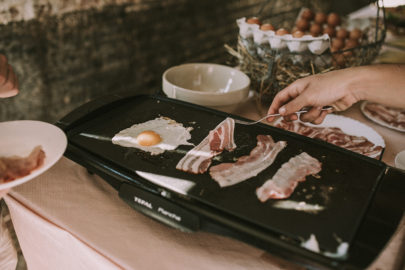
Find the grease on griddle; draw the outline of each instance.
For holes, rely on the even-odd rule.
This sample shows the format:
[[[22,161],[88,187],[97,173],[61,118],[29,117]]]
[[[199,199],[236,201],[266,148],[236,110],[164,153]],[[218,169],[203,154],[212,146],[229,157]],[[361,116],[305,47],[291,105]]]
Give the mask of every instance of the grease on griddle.
[[[311,204],[304,201],[299,201],[287,200],[283,200],[281,201],[277,201],[272,204],[272,207],[288,210],[292,210],[304,212],[312,214],[315,214],[325,209],[325,207],[318,204]]]

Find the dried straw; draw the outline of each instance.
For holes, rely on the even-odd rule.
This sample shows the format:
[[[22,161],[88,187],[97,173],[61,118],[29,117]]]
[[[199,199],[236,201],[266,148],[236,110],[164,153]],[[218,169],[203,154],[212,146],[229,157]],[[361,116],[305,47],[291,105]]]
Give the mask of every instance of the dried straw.
[[[240,70],[246,73],[251,78],[251,86],[258,94],[259,102],[267,105],[270,104],[276,94],[281,90],[296,80],[311,75],[325,73],[337,69],[352,66],[356,66],[368,64],[377,56],[381,46],[376,46],[376,43],[371,46],[362,46],[344,51],[340,51],[332,54],[328,51],[322,55],[316,55],[308,53],[300,54],[295,54],[288,52],[278,51],[256,45],[252,41],[244,40],[239,36],[236,50],[228,45],[225,45],[226,51],[237,59]],[[263,53],[260,57],[256,52],[259,46],[262,49]]]

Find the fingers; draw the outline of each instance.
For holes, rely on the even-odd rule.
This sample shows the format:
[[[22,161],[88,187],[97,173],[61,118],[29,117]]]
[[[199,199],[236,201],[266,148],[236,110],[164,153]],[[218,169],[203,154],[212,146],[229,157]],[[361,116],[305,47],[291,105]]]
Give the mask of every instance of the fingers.
[[[275,97],[270,107],[269,106],[268,114],[275,114],[279,113],[282,115],[287,115],[284,104],[285,104],[291,100],[293,100],[299,96],[301,92],[305,89],[305,84],[303,80],[298,80],[293,83],[279,92]],[[267,118],[268,123],[269,122],[273,121],[275,117],[271,117]],[[290,110],[290,107],[287,109]],[[300,109],[299,107],[298,110]]]
[[[322,111],[321,115],[316,119],[313,121],[311,122],[314,124],[318,125],[322,123],[327,115],[332,112],[330,111]]]
[[[8,66],[4,67],[4,57],[3,59],[1,54],[0,57],[0,98],[5,98],[10,97],[15,95],[19,93],[18,86],[18,81],[16,76],[11,66],[11,65],[6,64]],[[6,63],[8,61],[6,60],[5,60]]]
[[[331,110],[322,110],[321,111],[322,107],[313,107],[306,113],[300,115],[300,120],[304,122],[310,122],[314,124],[319,124],[323,122],[327,114],[331,113],[333,111]]]
[[[13,90],[2,92],[0,92],[0,98],[6,98],[14,96],[18,94],[20,92],[16,89],[13,89]]]
[[[352,105],[350,104],[349,104],[342,100],[339,100],[330,105],[332,106],[334,111],[343,111],[350,107]]]
[[[10,90],[17,89],[17,78],[10,64],[8,67],[9,68],[8,72],[8,76],[7,80],[4,85],[5,88]]]
[[[0,54],[0,86],[4,84],[7,80],[9,71],[7,58],[4,55]]]
[[[306,113],[302,113],[300,116],[300,120],[304,122],[311,122],[320,117],[320,116],[323,111],[321,111],[321,107],[313,107]]]
[[[284,120],[289,121],[293,121],[298,120],[299,116],[296,114],[294,113],[289,115],[283,116],[283,118]]]
[[[279,110],[280,114],[284,116],[287,116],[293,114],[298,111],[302,109],[304,107],[313,105],[308,101],[308,99],[305,94],[306,93],[303,93],[297,97],[281,107]]]

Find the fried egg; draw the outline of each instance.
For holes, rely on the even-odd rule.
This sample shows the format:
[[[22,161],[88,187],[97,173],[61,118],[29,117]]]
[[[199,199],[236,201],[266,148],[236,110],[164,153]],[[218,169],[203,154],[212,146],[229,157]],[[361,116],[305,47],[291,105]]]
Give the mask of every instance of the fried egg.
[[[169,150],[174,150],[180,145],[193,145],[187,141],[192,138],[190,132],[193,128],[186,128],[181,124],[167,117],[161,117],[142,123],[136,124],[117,133],[112,139],[113,144],[116,144],[125,147],[133,147],[151,153],[151,155],[157,155]]]

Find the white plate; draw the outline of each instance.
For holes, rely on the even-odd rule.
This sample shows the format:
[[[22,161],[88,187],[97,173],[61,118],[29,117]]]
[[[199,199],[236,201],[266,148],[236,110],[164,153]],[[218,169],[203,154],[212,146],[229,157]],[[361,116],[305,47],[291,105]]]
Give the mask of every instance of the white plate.
[[[405,150],[400,152],[396,155],[395,160],[395,166],[400,169],[405,170]]]
[[[365,117],[366,117],[372,121],[382,126],[387,127],[391,129],[397,130],[398,131],[405,132],[405,129],[399,128],[400,127],[395,127],[391,125],[388,123],[376,118],[370,114],[366,111],[365,110],[365,106],[366,106],[368,102],[367,101],[363,101],[365,102],[362,102],[360,107],[361,111]]]
[[[371,142],[377,146],[381,146],[381,147],[385,148],[385,144],[384,140],[381,135],[377,133],[374,129],[358,121],[351,118],[339,115],[333,114],[328,114],[322,123],[318,125],[310,124],[312,123],[300,122],[308,126],[315,127],[336,127],[341,129],[345,134],[355,136],[362,136],[366,138]],[[283,118],[279,118],[272,124],[274,125],[278,124]],[[382,153],[380,152],[370,157],[377,157]]]
[[[4,183],[0,183],[0,190],[10,188],[19,185],[28,181],[43,173],[55,164],[62,157],[67,145],[67,139],[65,133],[59,128],[51,124],[45,122],[28,120],[23,120],[19,121],[0,122],[0,157],[6,157],[16,155],[23,157],[25,157],[29,155],[35,146],[41,145],[46,156],[43,165],[39,168],[32,171],[29,175]]]

